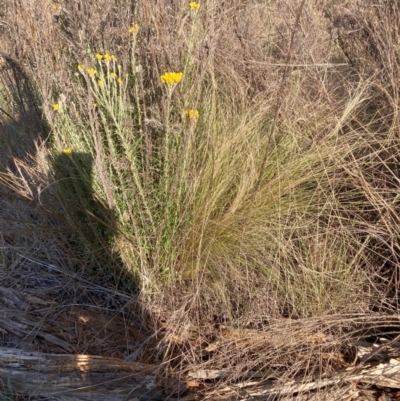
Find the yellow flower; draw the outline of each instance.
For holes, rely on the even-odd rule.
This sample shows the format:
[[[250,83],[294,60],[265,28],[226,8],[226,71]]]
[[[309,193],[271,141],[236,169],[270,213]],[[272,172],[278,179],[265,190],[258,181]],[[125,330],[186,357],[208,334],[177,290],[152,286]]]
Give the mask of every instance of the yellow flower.
[[[188,109],[187,111],[186,109],[186,114],[187,118],[192,120],[196,123],[199,117],[199,113],[198,110],[192,109]]]
[[[73,152],[71,148],[64,148],[62,152],[63,152],[64,155],[71,156]]]
[[[105,61],[109,62],[110,61],[112,60],[112,56],[107,53],[105,53],[103,57]]]
[[[174,85],[180,82],[182,82],[181,81],[183,77],[183,73],[181,72],[167,72],[162,75],[161,75],[160,79],[163,84],[172,85]]]
[[[111,60],[115,62],[116,61],[117,61],[116,57],[113,55],[111,55]]]
[[[140,27],[137,23],[133,23],[131,27],[129,28],[129,32],[134,34],[137,33],[140,28]]]
[[[54,111],[57,112],[58,112],[60,107],[58,103],[54,103],[52,106]]]
[[[88,68],[87,71],[89,75],[93,76],[98,72],[93,68]]]
[[[55,1],[54,1],[51,6],[51,10],[54,12],[56,12],[61,8],[61,4],[59,2]]]
[[[93,103],[93,108],[97,108],[98,104],[97,106],[97,103]]]
[[[103,57],[104,56],[99,53],[98,52],[95,56],[98,61],[101,61]]]
[[[122,78],[118,78],[117,81],[119,84],[122,84],[123,81]]]
[[[103,82],[100,78],[97,82],[99,86],[102,86],[103,84]]]
[[[189,2],[189,7],[193,10],[199,10],[201,5],[200,4],[200,3],[192,1],[193,2]]]
[[[85,68],[86,67],[82,64],[78,64],[78,67],[77,68],[79,72],[83,72]]]
[[[118,75],[114,72],[112,72],[109,74],[111,78],[116,78],[117,76]]]

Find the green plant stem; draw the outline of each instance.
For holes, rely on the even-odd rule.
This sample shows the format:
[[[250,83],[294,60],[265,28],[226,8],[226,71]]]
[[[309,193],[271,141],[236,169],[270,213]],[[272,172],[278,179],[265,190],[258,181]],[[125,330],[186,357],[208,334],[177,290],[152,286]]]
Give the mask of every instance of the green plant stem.
[[[135,54],[136,42],[136,36],[135,36],[132,42],[131,66],[132,70],[132,75],[134,80],[135,94],[136,109],[137,113],[136,114],[138,126],[141,130],[143,122],[142,119],[142,115],[140,101],[140,90],[138,77],[137,70],[137,66]]]
[[[165,137],[164,158],[164,171],[165,199],[168,199],[169,183],[168,185],[169,180],[170,164],[169,156],[170,146],[170,110],[172,94],[172,90],[170,88],[169,90],[166,109],[165,133]]]
[[[187,70],[193,49],[194,45],[193,41],[195,25],[196,17],[195,15],[192,19],[191,31],[190,34],[187,47],[187,52],[184,66],[183,73],[183,77],[186,77]]]

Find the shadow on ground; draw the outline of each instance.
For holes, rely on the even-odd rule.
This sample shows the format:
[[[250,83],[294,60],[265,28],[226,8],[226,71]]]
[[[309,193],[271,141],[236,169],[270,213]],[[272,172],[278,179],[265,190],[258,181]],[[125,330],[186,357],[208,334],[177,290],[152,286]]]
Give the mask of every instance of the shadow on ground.
[[[160,378],[164,376],[161,363],[156,356],[156,335],[151,331],[149,314],[136,299],[134,290],[124,283],[128,280],[118,257],[111,250],[113,234],[113,211],[104,207],[101,201],[94,198],[92,185],[93,169],[93,156],[86,153],[60,153],[51,159],[40,160],[48,166],[48,172],[38,167],[37,149],[51,139],[51,129],[42,116],[40,105],[33,86],[17,63],[3,55],[0,70],[0,274],[0,380],[6,383],[11,377],[10,386],[31,400],[39,399],[64,400],[125,400],[129,399],[156,400],[180,394],[185,390],[179,380],[167,390],[160,385]],[[19,362],[10,365],[10,358]]]

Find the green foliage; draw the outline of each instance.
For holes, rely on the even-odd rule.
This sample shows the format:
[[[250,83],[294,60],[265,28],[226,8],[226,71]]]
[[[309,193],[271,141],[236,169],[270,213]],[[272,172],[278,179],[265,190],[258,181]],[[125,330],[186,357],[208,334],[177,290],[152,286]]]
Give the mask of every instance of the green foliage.
[[[11,401],[15,400],[14,393],[11,383],[11,380],[9,379],[7,380],[7,384],[6,386],[2,385],[2,389],[0,389],[0,400],[3,401]]]
[[[72,20],[73,12],[97,15],[88,4],[81,9],[72,3],[49,25],[46,37],[54,38],[52,54],[31,39],[32,53],[42,75],[35,76],[43,98],[43,108],[53,134],[45,173],[53,179],[49,189],[55,192],[65,220],[75,232],[80,256],[106,269],[120,263],[146,299],[162,298],[172,291],[202,308],[204,303],[235,316],[257,312],[295,316],[307,316],[354,308],[363,309],[376,296],[375,278],[368,261],[370,254],[391,242],[385,238],[386,221],[397,201],[392,189],[397,185],[389,170],[379,175],[374,168],[382,161],[392,166],[398,147],[388,118],[378,136],[372,127],[378,126],[372,115],[379,107],[373,102],[373,79],[358,80],[342,63],[332,63],[344,57],[337,46],[326,45],[330,42],[322,5],[285,6],[292,23],[281,25],[271,2],[252,2],[243,14],[243,5],[239,0],[227,8],[211,7],[192,2],[189,6],[175,2],[171,9],[149,9],[144,3],[128,13],[114,10],[116,16],[98,20],[83,41],[83,18]],[[304,14],[316,20],[308,29],[319,29],[320,40],[314,33],[302,36]],[[44,66],[51,62],[47,53],[57,58],[57,75]],[[339,43],[344,50],[360,48],[346,44],[350,34]],[[107,34],[97,35],[96,26],[108,26]],[[386,110],[398,103],[394,99],[386,102]],[[63,49],[64,42],[75,44]]]

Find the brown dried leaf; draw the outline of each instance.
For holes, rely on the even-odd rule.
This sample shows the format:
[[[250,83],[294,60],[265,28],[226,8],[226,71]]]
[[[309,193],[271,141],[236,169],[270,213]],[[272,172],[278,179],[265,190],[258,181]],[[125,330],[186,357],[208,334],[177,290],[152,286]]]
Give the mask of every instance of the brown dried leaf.
[[[200,383],[198,381],[194,380],[187,380],[186,383],[187,387],[190,388],[196,388],[200,386]]]

